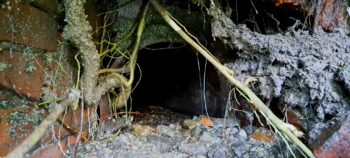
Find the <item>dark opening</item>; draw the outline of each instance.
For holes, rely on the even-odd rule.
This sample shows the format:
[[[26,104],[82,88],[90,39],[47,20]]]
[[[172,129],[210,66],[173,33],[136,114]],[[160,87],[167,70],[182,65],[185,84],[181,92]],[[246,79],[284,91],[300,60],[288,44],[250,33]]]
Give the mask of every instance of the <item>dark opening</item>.
[[[160,44],[152,45],[152,49],[142,49],[139,53],[138,63],[142,73],[137,72],[135,77],[136,81],[140,76],[141,79],[132,93],[132,105],[134,109],[150,105],[163,106],[171,109],[175,111],[191,115],[197,115],[206,114],[205,109],[205,105],[210,116],[214,116],[218,117],[222,116],[224,104],[224,98],[221,94],[220,82],[218,73],[210,63],[205,64],[206,62],[204,58],[199,55],[197,56],[195,51],[191,47],[185,46],[178,48],[156,49],[165,45]],[[205,78],[203,77],[205,68],[206,69]],[[205,93],[203,90],[205,80]],[[205,94],[205,101],[203,95],[203,94]]]

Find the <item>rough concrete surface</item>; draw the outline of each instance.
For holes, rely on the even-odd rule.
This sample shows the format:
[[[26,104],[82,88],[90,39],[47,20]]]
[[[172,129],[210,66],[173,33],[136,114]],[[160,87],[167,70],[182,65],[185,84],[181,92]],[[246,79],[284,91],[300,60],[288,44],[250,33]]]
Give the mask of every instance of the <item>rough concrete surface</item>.
[[[251,31],[244,26],[237,26],[221,16],[215,19],[214,14],[214,21],[211,26],[222,31],[213,31],[213,36],[220,39],[232,48],[237,50],[237,58],[232,62],[226,64],[235,71],[235,77],[243,81],[248,77],[259,77],[258,86],[254,86],[254,91],[264,99],[278,98],[280,104],[301,108],[304,116],[310,116],[317,115],[311,119],[315,121],[309,129],[309,137],[314,138],[320,133],[320,129],[327,127],[327,122],[332,119],[339,119],[344,117],[349,109],[349,98],[346,94],[349,90],[350,71],[349,67],[350,57],[350,40],[348,36],[340,30],[333,33],[320,33],[312,35],[309,32],[297,30],[293,27],[284,34],[266,35],[261,34]]]

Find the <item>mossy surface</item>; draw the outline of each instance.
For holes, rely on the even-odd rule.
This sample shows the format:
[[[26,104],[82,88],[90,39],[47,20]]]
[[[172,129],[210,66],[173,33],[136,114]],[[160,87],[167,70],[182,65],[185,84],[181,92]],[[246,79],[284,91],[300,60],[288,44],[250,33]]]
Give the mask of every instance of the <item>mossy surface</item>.
[[[8,132],[9,136],[14,137],[18,136],[18,132],[22,132],[26,133],[28,129],[28,126],[36,126],[40,124],[41,120],[41,113],[37,109],[33,109],[29,112],[25,111],[25,107],[18,111],[14,112],[9,115],[7,119],[7,123],[12,126],[8,129]]]

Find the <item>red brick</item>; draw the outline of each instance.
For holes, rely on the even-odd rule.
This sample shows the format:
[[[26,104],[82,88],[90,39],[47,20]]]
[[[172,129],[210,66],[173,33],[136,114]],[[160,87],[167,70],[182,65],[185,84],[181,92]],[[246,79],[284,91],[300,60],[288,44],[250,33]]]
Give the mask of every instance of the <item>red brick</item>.
[[[349,158],[350,156],[350,115],[349,115],[347,120],[343,122],[343,123],[339,129],[334,132],[331,136],[325,139],[321,137],[319,138],[325,140],[320,140],[324,143],[314,149],[315,155],[319,158]]]
[[[26,109],[26,111],[18,109],[12,108],[10,109],[0,109],[0,139],[1,137],[0,144],[1,148],[0,149],[0,157],[6,156],[6,154],[7,154],[17,146],[32,132],[33,127],[34,126],[30,124],[28,125],[20,125],[20,127],[19,128],[15,128],[15,137],[10,136],[9,131],[9,130],[12,126],[12,125],[8,123],[8,119],[13,112],[23,112],[29,115],[30,115],[31,110],[30,109]]]
[[[19,53],[14,52],[10,53],[5,51],[0,51],[0,63],[9,65],[0,72],[0,87],[6,88],[11,90],[22,96],[26,97],[33,100],[37,100],[41,97],[42,93],[43,82],[44,74],[44,66],[43,62],[40,58],[30,59],[32,61],[27,60]],[[28,67],[27,62],[33,62],[34,70],[30,72],[26,72],[26,68]]]
[[[30,2],[31,4],[32,5],[37,7],[44,11],[49,13],[52,14],[58,14],[59,10],[58,11],[59,6],[59,2],[56,0],[35,0]]]
[[[60,141],[60,145],[61,144],[59,147],[58,143],[50,144],[47,146],[45,146],[33,152],[33,154],[29,157],[32,158],[63,158],[65,153],[62,152],[66,152],[67,148],[67,144],[66,140],[62,140],[64,141]]]
[[[44,50],[53,51],[57,48],[57,34],[58,34],[56,22],[45,13],[28,4],[12,2],[11,0],[11,9],[5,8],[0,7],[0,41],[7,41],[12,42],[19,43],[36,48]]]

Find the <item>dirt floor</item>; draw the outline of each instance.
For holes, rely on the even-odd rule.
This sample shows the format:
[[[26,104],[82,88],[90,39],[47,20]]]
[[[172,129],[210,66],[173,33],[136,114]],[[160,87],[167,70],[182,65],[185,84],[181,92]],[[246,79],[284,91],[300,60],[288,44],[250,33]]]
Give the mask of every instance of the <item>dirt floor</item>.
[[[104,123],[100,126],[99,133],[93,141],[81,144],[76,152],[76,157],[94,157],[105,158],[120,157],[125,158],[138,157],[142,158],[151,157],[199,157],[223,158],[230,157],[290,157],[290,151],[286,148],[284,143],[278,140],[276,134],[264,128],[254,128],[255,133],[248,134],[238,121],[232,118],[209,118],[213,121],[213,126],[208,126],[200,122],[206,116],[190,116],[177,113],[159,106],[151,106],[139,110],[140,113],[133,115],[134,119],[133,124],[125,124],[124,118],[109,120],[108,123]],[[297,157],[301,156],[297,150],[293,150]],[[120,126],[121,121],[125,125]],[[292,149],[295,148],[290,144]]]

